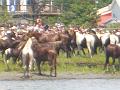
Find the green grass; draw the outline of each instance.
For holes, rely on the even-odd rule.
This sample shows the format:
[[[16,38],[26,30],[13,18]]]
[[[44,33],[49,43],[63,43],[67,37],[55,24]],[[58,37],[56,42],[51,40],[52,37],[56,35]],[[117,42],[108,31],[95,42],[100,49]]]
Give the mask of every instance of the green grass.
[[[92,66],[94,67],[91,66],[90,68],[88,64],[95,63],[105,64],[104,63],[104,56],[103,55],[99,56],[100,55],[95,55],[92,59],[86,56],[80,57],[82,56],[73,56],[73,57],[68,59],[66,58],[65,57],[63,54],[61,54],[58,59],[58,70],[59,72],[63,72],[78,73],[99,73],[103,71],[103,68],[99,66],[94,66],[96,67]],[[85,63],[87,64],[82,64],[78,65],[75,63]],[[68,63],[70,64],[65,64]]]
[[[74,56],[71,58],[66,58],[64,53],[61,52],[57,59],[57,72],[60,73],[83,73],[81,74],[88,73],[93,73],[97,74],[102,73],[104,72],[103,67],[104,67],[105,57],[104,53],[99,53],[98,51],[98,54],[93,56],[93,58],[88,57],[87,55],[85,56],[86,55],[78,56]],[[13,62],[10,60],[10,65],[9,63],[11,73],[12,71],[23,72],[22,66],[21,68],[19,65],[15,65],[11,63]],[[4,63],[3,62],[2,63],[3,59],[0,54],[0,72],[4,72],[6,71],[6,67]],[[42,68],[43,73],[44,72],[49,71],[49,67],[46,63]],[[90,64],[97,64],[95,63],[100,64],[96,66]],[[79,64],[79,65],[76,63],[86,63],[84,64]],[[116,60],[116,65],[118,62],[118,60]],[[109,60],[112,62],[112,59]],[[86,54],[88,54],[87,51]]]

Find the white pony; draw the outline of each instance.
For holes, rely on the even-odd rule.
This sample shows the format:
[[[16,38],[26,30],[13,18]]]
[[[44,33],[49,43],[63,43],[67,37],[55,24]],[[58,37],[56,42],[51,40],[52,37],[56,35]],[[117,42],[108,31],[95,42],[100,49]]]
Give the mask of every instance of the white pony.
[[[93,57],[93,54],[95,50],[95,42],[96,40],[94,36],[90,34],[87,34],[85,35],[87,47],[91,58]]]
[[[80,31],[76,31],[75,33],[76,37],[76,43],[78,51],[77,53],[79,54],[79,52],[81,49],[83,53],[85,56],[85,53],[83,49],[83,45],[82,47],[83,43],[83,40],[84,42],[85,38],[84,34],[80,33]]]
[[[30,69],[32,68],[32,64],[34,60],[33,53],[33,51],[31,47],[32,45],[32,39],[34,37],[32,37],[30,38],[29,38],[24,47],[22,50],[22,59],[24,71],[24,77],[29,77],[30,75]]]
[[[103,34],[100,39],[101,39],[102,47],[102,48],[105,52],[105,48],[110,44],[110,34],[111,33],[107,32]]]
[[[118,36],[114,34],[110,34],[110,44],[118,44],[119,42],[119,37]]]

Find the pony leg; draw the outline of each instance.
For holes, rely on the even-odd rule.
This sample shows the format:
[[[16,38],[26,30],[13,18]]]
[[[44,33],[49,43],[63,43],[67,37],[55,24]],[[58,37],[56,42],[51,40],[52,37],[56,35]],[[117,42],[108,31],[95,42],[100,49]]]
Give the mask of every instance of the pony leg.
[[[79,46],[78,47],[77,55],[81,55],[81,49],[82,51],[85,56],[85,52],[82,46],[81,45]]]
[[[26,66],[22,67],[24,68],[24,79],[26,76]]]
[[[85,56],[86,54],[83,48],[82,47],[82,51]]]
[[[107,66],[107,71],[109,71],[108,68],[109,61],[109,57],[106,57],[106,60],[104,66],[104,70],[105,70]]]
[[[93,57],[92,54],[91,46],[87,45],[87,46],[89,53],[90,57],[92,58]]]
[[[5,51],[4,49],[1,53],[2,55],[2,59],[4,57]]]
[[[41,75],[42,75],[41,72],[41,67],[40,69],[41,62],[37,61],[36,62],[38,70],[38,74]]]
[[[26,69],[26,77],[29,78],[30,76],[29,70],[29,66],[27,66]]]
[[[24,78],[29,78],[30,76],[30,71],[29,66],[24,66]]]
[[[55,72],[54,76],[56,77],[56,65],[52,64],[54,63],[49,63],[50,69],[50,75],[52,78],[53,74],[53,69]]]
[[[118,59],[119,64],[118,69],[119,71],[120,69],[120,56]]]
[[[28,66],[27,69],[27,77],[29,78],[31,76],[30,72],[30,68]]]
[[[115,58],[113,56],[112,60],[113,59],[112,65],[114,73],[116,71],[115,64],[114,66],[115,62]]]
[[[52,78],[53,74],[52,76],[53,69],[53,65],[50,65],[50,75]]]
[[[55,78],[57,74],[56,71],[56,64],[54,63],[55,64],[51,64],[50,67],[50,76],[53,76],[53,69],[54,71],[54,76]]]
[[[57,70],[56,72],[57,67],[56,66],[56,62],[54,67],[55,71],[55,78],[57,75]]]
[[[80,47],[81,46],[77,45],[77,55],[80,55]]]
[[[54,66],[55,74],[55,78],[57,75],[57,70],[56,72],[57,68],[57,56],[55,56],[54,59]]]
[[[72,55],[75,56],[75,49],[72,50]]]
[[[29,78],[29,74],[30,76],[29,72],[29,68],[26,64],[23,68],[24,68],[24,78]]]
[[[9,59],[8,55],[5,55],[4,62],[7,67],[7,70],[10,70],[8,63],[9,63]]]
[[[66,56],[67,58],[71,58],[71,52],[67,50],[66,52]]]
[[[50,76],[52,77],[53,68],[54,66],[54,62],[51,60],[54,59],[50,57],[52,56],[48,56],[48,64],[50,68]]]
[[[26,56],[24,55],[22,55],[22,61],[24,72],[24,79],[27,75],[27,69],[26,60]]]
[[[33,61],[33,66],[32,64],[33,68],[33,71],[37,70],[36,69],[35,65],[36,63],[35,58]]]
[[[72,50],[70,46],[68,46],[66,51],[67,57],[67,58],[71,58],[71,52]]]

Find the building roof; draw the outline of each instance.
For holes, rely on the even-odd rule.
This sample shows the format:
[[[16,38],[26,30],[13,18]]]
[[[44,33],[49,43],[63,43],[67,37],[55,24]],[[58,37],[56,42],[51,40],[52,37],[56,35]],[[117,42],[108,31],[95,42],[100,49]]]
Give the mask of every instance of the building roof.
[[[120,8],[120,0],[113,0],[112,3],[107,6],[102,8],[97,11],[97,14],[101,16],[105,17],[111,13],[112,15],[112,10],[113,6],[117,4]],[[116,20],[113,18],[111,17],[113,16],[109,17],[109,18],[104,20],[103,18],[102,21],[99,22],[98,25],[103,25],[104,26],[106,24],[111,23],[115,23],[119,22],[120,24],[120,20]]]
[[[111,11],[111,4],[109,4],[109,5],[98,10],[97,13],[98,15],[102,15],[108,13],[112,12]]]
[[[97,11],[97,14],[100,15],[107,14],[105,13],[111,12],[111,10],[115,3],[117,3],[117,4],[120,8],[120,0],[113,0],[112,3],[107,6],[102,8]]]

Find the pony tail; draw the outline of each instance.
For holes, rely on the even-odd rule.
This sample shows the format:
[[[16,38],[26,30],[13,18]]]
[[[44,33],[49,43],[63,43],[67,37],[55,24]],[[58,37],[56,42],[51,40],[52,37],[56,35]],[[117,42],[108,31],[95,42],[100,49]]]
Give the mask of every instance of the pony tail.
[[[26,63],[25,61],[27,68],[29,68],[30,60],[29,53],[27,53],[26,58]]]

